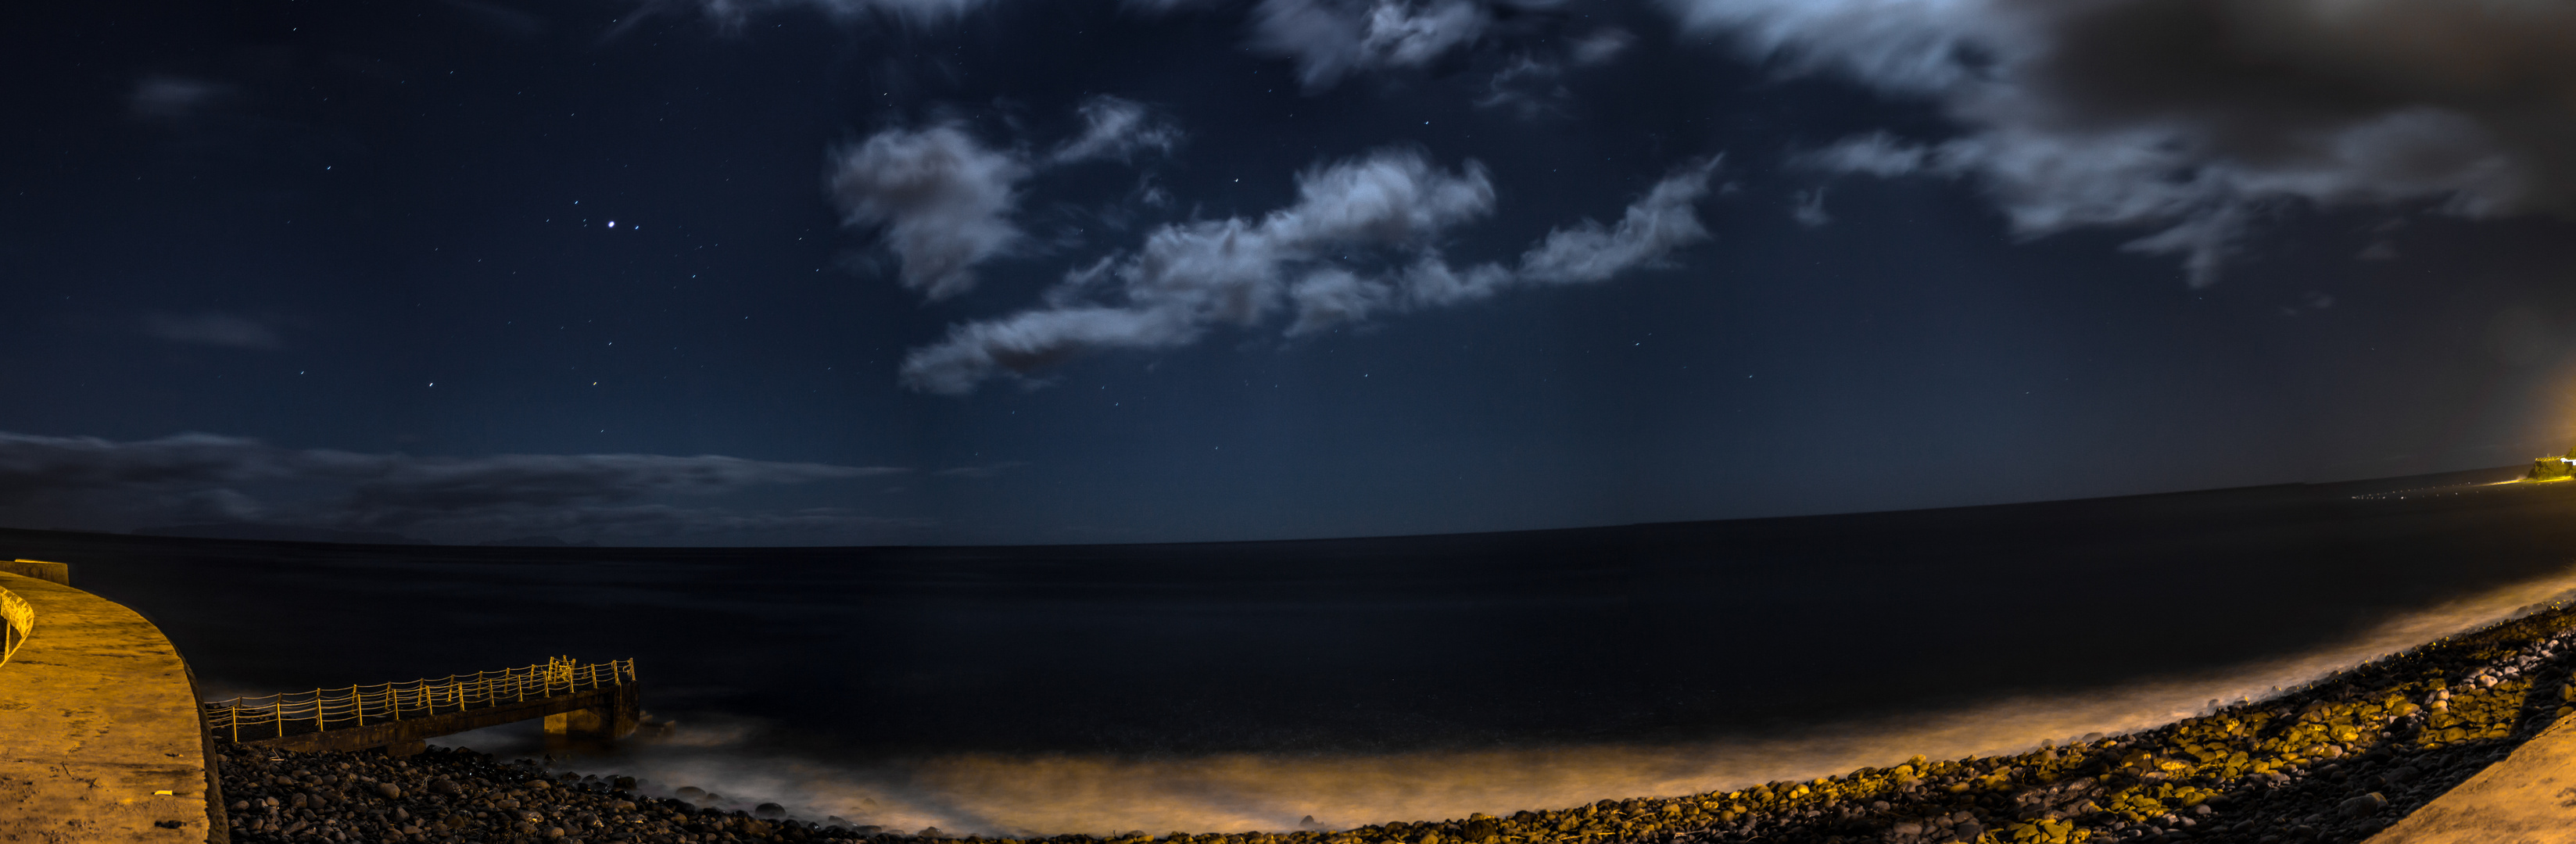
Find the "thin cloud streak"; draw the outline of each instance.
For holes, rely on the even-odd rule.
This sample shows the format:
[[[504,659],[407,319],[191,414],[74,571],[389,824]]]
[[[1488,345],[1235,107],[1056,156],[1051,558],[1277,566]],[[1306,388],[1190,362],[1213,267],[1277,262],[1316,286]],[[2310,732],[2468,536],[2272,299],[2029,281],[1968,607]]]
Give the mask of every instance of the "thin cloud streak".
[[[907,523],[830,508],[761,513],[677,506],[658,499],[721,496],[758,489],[898,474],[907,469],[766,461],[709,455],[687,457],[637,454],[529,455],[447,458],[278,447],[243,438],[194,433],[142,441],[0,433],[0,510],[24,520],[73,513],[129,527],[184,522],[246,522],[348,530],[413,531],[444,537],[476,538],[568,530],[598,538],[648,538],[735,531],[858,528]]]
[[[203,312],[195,314],[152,313],[142,317],[140,329],[147,335],[170,342],[230,348],[272,350],[285,347],[283,339],[273,327],[265,322],[223,312]]]
[[[699,0],[695,3],[709,19],[727,26],[739,26],[753,16],[793,7],[812,8],[834,17],[846,19],[869,17],[889,18],[912,26],[926,26],[953,22],[994,2],[994,0]]]

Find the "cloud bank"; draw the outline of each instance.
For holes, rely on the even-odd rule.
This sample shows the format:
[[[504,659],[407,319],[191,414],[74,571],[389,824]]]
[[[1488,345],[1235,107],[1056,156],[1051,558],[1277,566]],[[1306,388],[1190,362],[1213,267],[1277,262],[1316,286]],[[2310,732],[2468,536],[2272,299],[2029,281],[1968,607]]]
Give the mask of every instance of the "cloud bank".
[[[1973,179],[1992,195],[2017,233],[2030,238],[2090,226],[2144,229],[2131,250],[2182,256],[2195,284],[2213,281],[2253,220],[2290,207],[2332,208],[2424,204],[2469,218],[2568,210],[2576,195],[2576,110],[2564,92],[2576,89],[2576,6],[2515,0],[2106,0],[2050,4],[2033,0],[1666,0],[1690,30],[1728,34],[1741,52],[1796,72],[1841,75],[1891,95],[1932,99],[1964,130],[1952,139],[1912,141],[1877,135],[1846,140],[1809,159],[1827,169],[1884,176],[1919,173]]]
[[[461,539],[567,531],[595,539],[635,539],[744,530],[841,529],[884,525],[890,521],[832,509],[745,513],[718,508],[684,508],[659,499],[718,496],[761,488],[894,474],[902,469],[750,460],[719,456],[683,457],[639,454],[505,455],[475,458],[435,458],[276,447],[247,439],[195,433],[127,443],[89,437],[51,437],[0,432],[0,510],[27,519],[65,513],[99,514],[128,526],[189,521],[246,522],[351,530],[392,531]]]
[[[953,326],[946,339],[907,353],[900,376],[913,389],[960,396],[1003,374],[1025,374],[1081,353],[1110,349],[1165,349],[1191,344],[1219,325],[1254,327],[1283,312],[1294,317],[1285,332],[1292,337],[1366,319],[1376,313],[1453,305],[1482,299],[1517,285],[1593,283],[1664,259],[1672,250],[1707,237],[1691,207],[1705,192],[1716,161],[1694,165],[1659,182],[1613,226],[1589,222],[1555,230],[1523,254],[1515,268],[1490,263],[1459,269],[1439,254],[1441,237],[1455,227],[1490,214],[1496,195],[1489,174],[1475,161],[1446,172],[1411,150],[1382,150],[1300,173],[1297,202],[1255,220],[1240,218],[1166,225],[1149,234],[1142,247],[1075,272],[1047,294],[1045,307]]]

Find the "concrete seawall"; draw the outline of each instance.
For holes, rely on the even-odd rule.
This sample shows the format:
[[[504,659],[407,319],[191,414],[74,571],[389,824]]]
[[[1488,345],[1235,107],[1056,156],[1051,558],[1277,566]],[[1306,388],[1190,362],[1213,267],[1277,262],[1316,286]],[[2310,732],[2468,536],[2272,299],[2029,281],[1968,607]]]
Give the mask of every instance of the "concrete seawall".
[[[24,601],[34,618],[27,636],[0,671],[0,840],[36,842],[230,842],[209,738],[201,720],[194,680],[176,648],[154,625],[126,607],[66,585],[59,565],[0,564],[0,588]],[[54,575],[45,579],[12,572]]]

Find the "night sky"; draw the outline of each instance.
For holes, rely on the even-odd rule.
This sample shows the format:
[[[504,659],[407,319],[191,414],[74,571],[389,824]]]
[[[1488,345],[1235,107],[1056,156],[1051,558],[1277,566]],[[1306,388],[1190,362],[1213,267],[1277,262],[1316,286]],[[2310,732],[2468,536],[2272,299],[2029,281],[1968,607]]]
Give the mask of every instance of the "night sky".
[[[763,0],[247,2],[31,5],[0,34],[7,125],[0,147],[0,526],[124,531],[251,524],[285,535],[646,545],[1035,543],[1266,539],[1503,530],[1965,505],[2420,473],[2511,464],[2567,449],[2576,430],[2576,262],[2576,8],[2500,1],[1567,0]]]

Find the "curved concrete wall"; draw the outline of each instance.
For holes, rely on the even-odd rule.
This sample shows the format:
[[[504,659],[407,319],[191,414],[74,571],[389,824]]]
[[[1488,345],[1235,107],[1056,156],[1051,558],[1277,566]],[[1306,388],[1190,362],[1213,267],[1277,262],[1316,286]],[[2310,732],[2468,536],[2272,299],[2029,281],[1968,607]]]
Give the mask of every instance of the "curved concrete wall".
[[[67,586],[70,585],[67,564],[23,559],[0,561],[0,572],[18,574]]]
[[[230,842],[208,735],[202,724],[193,681],[178,651],[157,628],[130,609],[63,584],[0,571],[0,588],[24,601],[34,618],[31,632],[0,672],[0,839],[54,842]]]
[[[18,647],[33,630],[33,610],[28,604],[13,593],[0,588],[0,665],[5,665]]]

